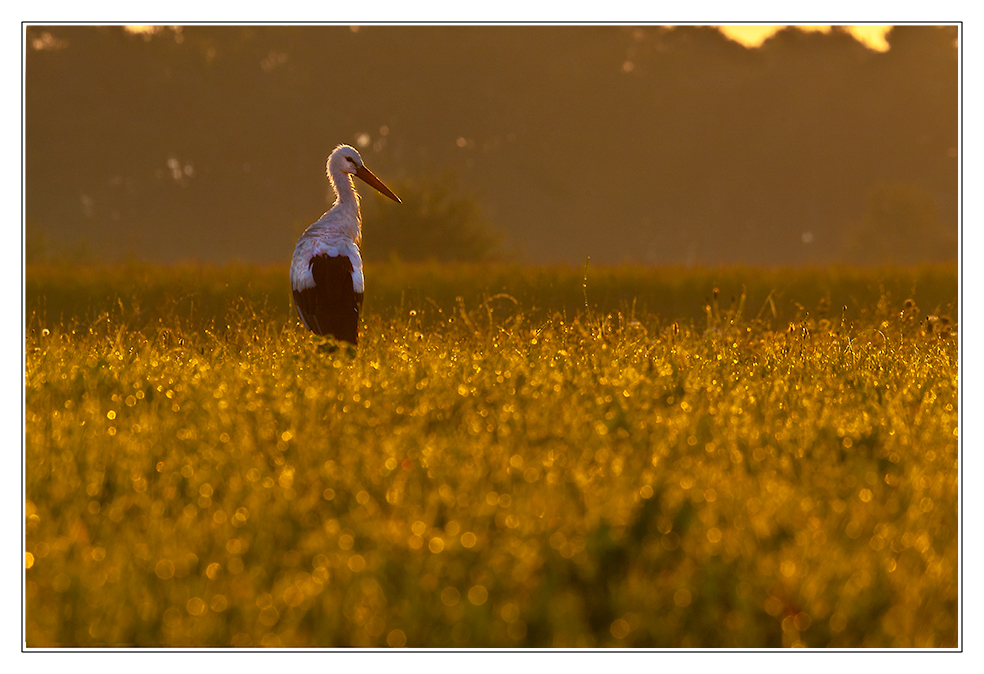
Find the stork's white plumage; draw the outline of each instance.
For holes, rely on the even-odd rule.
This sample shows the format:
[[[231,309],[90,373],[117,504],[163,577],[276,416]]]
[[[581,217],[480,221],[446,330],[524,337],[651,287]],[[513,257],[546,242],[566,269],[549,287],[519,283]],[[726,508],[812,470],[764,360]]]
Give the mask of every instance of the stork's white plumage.
[[[317,221],[308,227],[298,240],[293,253],[290,275],[295,306],[304,325],[317,334],[356,344],[358,340],[358,320],[364,292],[363,266],[359,247],[361,242],[361,218],[359,198],[351,176],[356,176],[386,196],[400,203],[400,199],[367,168],[358,152],[348,145],[338,145],[327,160],[326,173],[337,196],[333,206]]]

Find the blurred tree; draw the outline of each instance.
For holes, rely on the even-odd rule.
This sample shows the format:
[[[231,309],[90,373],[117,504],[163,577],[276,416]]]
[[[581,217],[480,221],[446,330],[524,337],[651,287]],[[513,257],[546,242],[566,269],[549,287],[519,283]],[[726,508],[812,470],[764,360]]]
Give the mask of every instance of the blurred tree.
[[[368,196],[361,200],[365,224],[363,230],[365,257],[370,260],[395,259],[406,261],[486,261],[499,258],[501,238],[483,214],[479,198],[461,187],[460,181],[455,174],[448,172],[441,175],[416,181],[396,181],[392,186],[402,201],[402,205]]]
[[[28,222],[25,228],[24,245],[24,260],[26,264],[89,264],[99,261],[89,242],[83,238],[70,241],[61,241],[49,235],[45,228],[33,222]]]
[[[244,259],[283,264],[302,227],[324,209],[324,159],[339,142],[355,143],[380,176],[417,175],[452,169],[508,244],[533,262],[643,262],[649,264],[820,264],[843,262],[847,223],[865,213],[866,191],[878,182],[916,184],[936,200],[939,221],[957,227],[958,69],[955,26],[904,26],[888,33],[889,52],[874,53],[838,29],[825,34],[784,29],[756,49],[746,49],[711,27],[495,26],[187,26],[134,35],[120,26],[28,26],[25,71],[25,196],[27,217],[59,242],[87,239],[100,257],[116,259],[130,250],[157,261]],[[400,256],[475,255],[465,243],[406,241]],[[371,218],[366,243],[376,242]]]
[[[957,259],[957,232],[955,226],[946,226],[940,221],[938,204],[931,194],[916,184],[880,183],[870,190],[864,217],[846,231],[845,250],[852,263],[909,264],[928,261],[948,261]]]
[[[25,228],[24,247],[24,252],[25,262],[29,264],[45,262],[48,257],[49,244],[44,230],[39,227],[35,224],[31,223]]]

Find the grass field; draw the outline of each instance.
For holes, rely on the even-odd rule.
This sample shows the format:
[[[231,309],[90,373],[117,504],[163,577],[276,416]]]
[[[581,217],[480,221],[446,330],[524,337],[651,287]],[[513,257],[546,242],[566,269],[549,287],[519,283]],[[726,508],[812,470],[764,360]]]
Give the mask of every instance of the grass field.
[[[285,269],[29,266],[26,287],[26,638],[28,647],[878,647],[956,647],[958,630],[958,413],[957,276],[954,267],[868,270],[679,270],[408,266],[392,264],[369,269],[362,342],[354,355],[320,348],[292,316]]]

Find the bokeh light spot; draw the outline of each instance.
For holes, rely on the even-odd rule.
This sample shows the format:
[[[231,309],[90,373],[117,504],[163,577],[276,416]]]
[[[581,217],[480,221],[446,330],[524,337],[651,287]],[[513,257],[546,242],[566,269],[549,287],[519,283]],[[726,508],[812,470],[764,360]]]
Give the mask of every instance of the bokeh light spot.
[[[468,599],[472,604],[477,606],[485,603],[488,597],[488,591],[483,585],[475,585],[468,590]]]
[[[394,629],[387,636],[387,644],[393,648],[401,648],[405,646],[406,642],[406,636],[402,629]]]

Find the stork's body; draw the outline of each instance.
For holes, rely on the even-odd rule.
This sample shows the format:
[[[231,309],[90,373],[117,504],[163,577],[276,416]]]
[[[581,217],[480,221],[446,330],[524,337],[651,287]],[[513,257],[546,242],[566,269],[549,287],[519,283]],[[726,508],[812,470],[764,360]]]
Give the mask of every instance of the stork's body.
[[[363,266],[359,247],[361,243],[361,219],[359,199],[352,179],[355,175],[397,203],[400,199],[365,167],[358,152],[350,146],[340,145],[332,153],[327,162],[327,175],[336,194],[336,202],[321,218],[306,229],[295,246],[290,274],[295,306],[304,325],[313,332],[356,345],[358,340],[358,320],[364,292]]]

